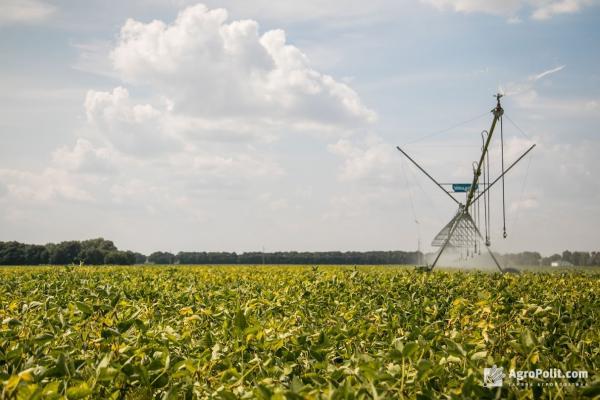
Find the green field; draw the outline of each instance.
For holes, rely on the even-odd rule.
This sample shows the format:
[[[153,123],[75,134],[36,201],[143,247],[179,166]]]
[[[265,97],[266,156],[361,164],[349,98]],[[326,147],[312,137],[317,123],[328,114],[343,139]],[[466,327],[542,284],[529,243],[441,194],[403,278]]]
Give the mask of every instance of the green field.
[[[600,357],[600,275],[592,273],[526,273],[519,275],[439,271],[424,274],[403,267],[364,267],[222,266],[174,267],[13,267],[0,269],[0,397],[4,399],[63,399],[272,398],[289,399],[312,398],[352,399],[413,398],[580,398],[599,396],[598,372]],[[588,379],[527,379],[531,387],[518,386],[506,377],[502,388],[482,388],[483,368],[494,365],[509,370],[561,369],[589,371]]]

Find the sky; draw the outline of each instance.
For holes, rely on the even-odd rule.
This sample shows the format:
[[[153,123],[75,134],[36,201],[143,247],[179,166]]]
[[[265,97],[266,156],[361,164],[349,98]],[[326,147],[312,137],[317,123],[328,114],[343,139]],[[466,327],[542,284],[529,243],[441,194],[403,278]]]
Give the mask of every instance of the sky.
[[[435,178],[444,183],[470,182],[481,144],[481,132],[490,128],[495,92],[505,93],[503,127],[505,162],[510,163],[535,142],[537,148],[506,175],[505,188],[507,239],[502,238],[502,192],[499,185],[491,191],[492,248],[501,252],[535,250],[547,255],[565,250],[599,250],[600,194],[600,37],[600,2],[596,0],[519,0],[287,1],[204,1],[164,0],[100,1],[1,0],[0,11],[0,240],[42,243],[102,237],[113,240],[118,247],[148,253],[153,251],[416,250],[431,251],[430,240],[456,213],[456,206],[396,150],[397,144],[421,163]],[[496,130],[490,157],[492,178],[500,172],[500,139]]]

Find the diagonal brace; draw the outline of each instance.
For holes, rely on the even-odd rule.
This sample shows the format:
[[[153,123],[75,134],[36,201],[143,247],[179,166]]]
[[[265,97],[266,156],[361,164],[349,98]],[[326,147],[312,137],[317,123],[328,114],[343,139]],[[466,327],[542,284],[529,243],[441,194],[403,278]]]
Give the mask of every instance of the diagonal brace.
[[[449,192],[437,181],[427,172],[414,160],[404,151],[398,146],[397,145],[397,149],[403,154],[420,170],[431,180],[445,193],[456,203],[460,206],[461,204],[457,199],[452,196],[450,192]]]
[[[532,150],[537,145],[535,144],[534,144],[518,158],[499,176],[493,181],[481,192],[473,199],[472,203],[476,201],[478,199],[485,193],[496,183],[511,169]]]
[[[462,218],[462,213],[464,213],[462,205],[458,213],[453,219],[454,223],[450,229],[447,237],[444,243],[438,252],[434,261],[429,269],[429,273],[434,269],[439,259],[449,243],[455,231],[460,223],[460,219]]]

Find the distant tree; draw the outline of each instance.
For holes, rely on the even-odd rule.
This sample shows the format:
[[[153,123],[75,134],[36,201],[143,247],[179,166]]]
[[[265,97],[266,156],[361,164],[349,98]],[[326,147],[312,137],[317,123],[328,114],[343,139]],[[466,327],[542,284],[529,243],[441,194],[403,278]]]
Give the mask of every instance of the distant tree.
[[[535,266],[545,263],[541,256],[539,252],[532,252],[526,251],[519,253],[509,253],[501,256],[503,263],[511,265],[530,266]]]
[[[85,248],[80,251],[78,258],[86,264],[91,265],[96,265],[103,264],[106,256],[110,251],[103,251],[99,248],[89,247],[90,248]]]
[[[573,263],[572,257],[572,253],[570,251],[566,250],[562,252],[562,261],[564,261],[568,262]]]
[[[94,239],[90,239],[82,241],[81,244],[82,249],[91,249],[89,248],[97,249],[104,252],[115,251],[119,249],[114,245],[113,241],[102,239],[104,238],[96,238]]]
[[[104,263],[108,265],[131,265],[135,264],[135,256],[133,252],[129,251],[120,251],[111,251],[107,252],[104,259]]]
[[[209,258],[208,253],[204,252],[179,252],[176,256],[176,262],[180,264],[209,264]]]
[[[520,262],[519,264],[522,265],[526,265],[530,266],[539,265],[542,257],[540,253],[536,252],[525,251],[527,252],[521,252],[518,258]]]
[[[49,255],[47,250],[45,246],[41,245],[26,245],[25,256],[26,254],[26,260],[25,264],[30,265],[34,265],[49,264]]]
[[[591,261],[590,252],[576,251],[571,254],[572,263],[577,266],[586,266],[590,265],[590,259]]]
[[[262,264],[264,258],[266,264],[267,260],[267,253],[257,252],[247,252],[242,254],[238,255],[237,260],[238,258],[238,263],[243,264]]]
[[[148,257],[148,261],[151,263],[156,264],[173,264],[175,261],[175,257],[176,256],[171,253],[158,251],[153,253]]]
[[[87,264],[94,265],[103,264],[107,254],[118,250],[112,241],[101,238],[83,240],[81,243],[81,249],[77,258]]]
[[[237,253],[219,252],[212,252],[207,254],[208,262],[210,264],[233,264],[237,263]]]
[[[0,265],[21,265],[25,264],[27,260],[26,253],[26,246],[20,243],[15,241],[9,242],[0,242]]]
[[[80,260],[78,256],[81,250],[81,243],[77,241],[65,241],[58,244],[52,248],[49,254],[49,264],[63,264],[78,263]]]
[[[147,256],[138,252],[135,252],[134,254],[135,260],[135,264],[142,264],[146,263],[147,259]]]

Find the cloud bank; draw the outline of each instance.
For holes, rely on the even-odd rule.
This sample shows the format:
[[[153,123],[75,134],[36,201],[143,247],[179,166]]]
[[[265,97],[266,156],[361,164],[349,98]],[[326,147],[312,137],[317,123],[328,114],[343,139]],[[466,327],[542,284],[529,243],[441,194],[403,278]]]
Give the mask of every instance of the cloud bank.
[[[448,9],[458,12],[465,13],[482,13],[507,17],[510,22],[519,22],[517,15],[520,11],[525,10],[529,12],[532,19],[537,20],[545,20],[553,17],[557,15],[574,13],[579,11],[583,8],[594,4],[595,0],[492,0],[488,1],[472,0],[422,0],[423,2],[428,3],[441,10]]]
[[[28,205],[59,202],[89,203],[100,207],[138,204],[138,208],[151,214],[172,212],[173,207],[191,217],[205,218],[207,214],[200,212],[212,199],[241,196],[261,198],[261,187],[284,177],[287,171],[268,147],[288,135],[303,135],[336,140],[361,131],[376,119],[375,113],[364,105],[359,96],[350,86],[312,68],[307,56],[298,48],[288,43],[284,31],[275,29],[260,34],[258,22],[251,20],[228,21],[227,10],[210,8],[200,4],[183,9],[172,23],[155,20],[147,23],[129,19],[123,25],[109,54],[110,64],[121,85],[108,90],[89,89],[83,103],[85,123],[75,143],[55,149],[49,164],[37,173],[8,169],[0,170],[3,197]]]

